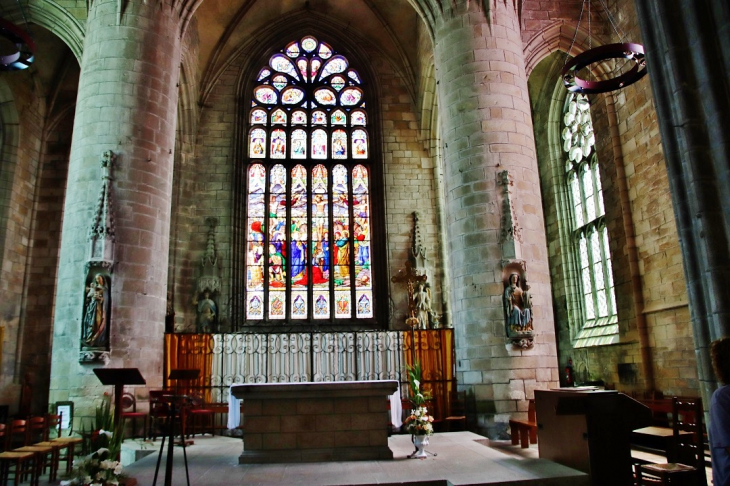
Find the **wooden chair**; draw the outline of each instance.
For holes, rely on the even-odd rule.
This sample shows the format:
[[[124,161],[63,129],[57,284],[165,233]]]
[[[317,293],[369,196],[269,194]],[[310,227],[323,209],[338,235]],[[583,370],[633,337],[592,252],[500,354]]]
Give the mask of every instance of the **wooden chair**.
[[[51,414],[47,416],[47,429],[50,433],[51,430],[57,430],[56,437],[51,439],[50,435],[46,438],[53,446],[58,448],[59,453],[57,457],[59,462],[64,460],[66,463],[66,475],[70,475],[73,466],[73,462],[75,455],[75,449],[76,445],[82,443],[83,439],[80,437],[63,437],[61,425],[62,423],[62,415]],[[66,451],[65,455],[60,454],[64,450]]]
[[[458,430],[462,431],[466,430],[466,414],[465,399],[466,395],[464,391],[451,394],[449,402],[449,414],[444,420],[446,431],[451,432],[454,425],[458,424]]]
[[[513,445],[517,445],[519,441],[521,448],[528,448],[530,444],[537,444],[537,427],[535,407],[535,403],[534,399],[530,399],[528,403],[528,418],[526,421],[522,420],[510,419],[509,424],[511,431],[511,440]]]
[[[695,486],[707,484],[704,453],[704,432],[702,422],[703,411],[701,398],[683,398],[673,397],[673,449],[668,452],[668,464],[650,464],[636,465],[635,469],[637,485],[653,484]]]
[[[197,431],[200,430],[201,435],[205,434],[206,426],[212,437],[214,434],[213,421],[214,409],[204,405],[203,400],[200,396],[193,396],[191,407],[187,411],[188,418],[190,422],[188,425],[188,437],[194,437]]]
[[[9,427],[4,427],[3,432],[5,443],[5,451],[0,454],[0,484],[7,485],[11,478],[11,472],[13,475],[13,479],[15,486],[26,479],[30,475],[31,484],[37,485],[38,481],[40,460],[40,454],[35,451],[29,451],[13,450],[17,447],[25,447],[28,436],[27,421],[18,419],[11,421]]]
[[[143,421],[143,426],[142,433],[143,439],[147,439],[147,423],[149,414],[145,412],[138,412],[136,409],[136,399],[134,395],[130,393],[124,393],[121,400],[122,411],[120,414],[120,418],[122,422],[122,431],[127,419],[132,419],[132,438],[137,438],[137,419],[141,418]]]

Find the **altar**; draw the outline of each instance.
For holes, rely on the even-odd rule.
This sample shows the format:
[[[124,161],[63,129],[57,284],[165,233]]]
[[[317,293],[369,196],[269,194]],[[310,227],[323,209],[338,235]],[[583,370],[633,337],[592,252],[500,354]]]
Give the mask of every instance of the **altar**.
[[[388,397],[398,389],[398,382],[394,380],[289,383],[259,383],[231,385],[231,395],[244,401],[243,418],[244,450],[239,459],[239,463],[283,463],[393,459],[393,454],[388,445],[389,426]]]

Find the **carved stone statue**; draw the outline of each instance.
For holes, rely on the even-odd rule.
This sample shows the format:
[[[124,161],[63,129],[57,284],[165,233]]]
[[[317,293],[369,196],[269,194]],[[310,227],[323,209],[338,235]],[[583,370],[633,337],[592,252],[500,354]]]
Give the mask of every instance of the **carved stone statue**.
[[[203,294],[203,299],[194,301],[193,304],[197,306],[196,332],[209,332],[213,330],[217,317],[217,305],[210,297],[210,293],[206,290]]]
[[[517,273],[511,273],[509,277],[509,282],[505,289],[503,301],[506,319],[506,327],[507,335],[509,336],[516,331],[521,332],[532,330],[532,298],[527,285],[524,291],[520,285],[520,275]]]
[[[108,343],[109,329],[109,286],[107,277],[100,273],[95,275],[92,281],[86,289],[86,293],[85,308],[82,327],[82,345],[86,347],[106,347]]]
[[[416,290],[413,296],[416,313],[419,323],[419,329],[429,329],[430,316],[432,312],[431,303],[430,288],[422,282],[419,282]]]

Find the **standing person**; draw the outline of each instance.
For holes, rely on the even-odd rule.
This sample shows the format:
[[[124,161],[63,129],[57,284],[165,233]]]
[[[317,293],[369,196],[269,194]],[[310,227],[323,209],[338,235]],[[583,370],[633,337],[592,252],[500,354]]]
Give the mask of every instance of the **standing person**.
[[[730,486],[730,337],[725,337],[713,342],[711,346],[711,357],[716,376],[723,385],[713,393],[710,403],[710,413],[709,436],[711,451],[711,457],[714,486]]]

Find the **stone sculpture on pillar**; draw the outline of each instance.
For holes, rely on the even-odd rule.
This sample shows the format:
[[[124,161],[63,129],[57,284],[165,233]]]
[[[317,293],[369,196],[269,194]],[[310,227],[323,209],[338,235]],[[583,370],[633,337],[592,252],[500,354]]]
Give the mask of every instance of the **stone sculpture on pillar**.
[[[101,167],[101,187],[95,210],[88,233],[88,257],[85,265],[86,277],[81,333],[80,354],[80,362],[84,363],[107,362],[110,357],[110,315],[111,275],[114,265],[115,230],[114,223],[114,202],[112,190],[112,170],[117,156],[110,150],[102,153],[100,161]]]
[[[504,284],[503,301],[506,333],[507,337],[512,344],[525,350],[533,346],[533,317],[532,296],[530,290],[530,286],[526,284],[524,261],[508,261],[503,265]]]

